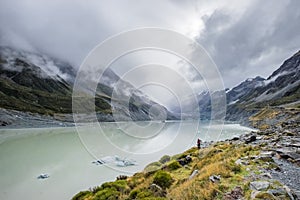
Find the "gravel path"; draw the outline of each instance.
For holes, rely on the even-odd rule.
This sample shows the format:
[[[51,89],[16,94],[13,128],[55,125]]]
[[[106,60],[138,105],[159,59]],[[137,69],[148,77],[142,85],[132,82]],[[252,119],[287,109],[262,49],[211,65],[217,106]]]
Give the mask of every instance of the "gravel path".
[[[300,167],[285,160],[281,159],[274,159],[274,160],[277,164],[280,167],[281,171],[277,171],[273,170],[272,169],[271,174],[273,178],[278,180],[286,185],[291,189],[295,191],[298,197],[299,197],[300,193]]]

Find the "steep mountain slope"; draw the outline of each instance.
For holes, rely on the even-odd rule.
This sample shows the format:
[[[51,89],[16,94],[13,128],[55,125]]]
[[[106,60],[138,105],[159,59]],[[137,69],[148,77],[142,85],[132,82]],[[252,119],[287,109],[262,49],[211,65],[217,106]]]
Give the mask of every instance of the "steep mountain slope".
[[[258,75],[257,77],[253,78],[254,79],[250,78],[244,81],[237,86],[233,88],[230,90],[226,91],[226,95],[228,104],[233,104],[237,102],[241,99],[242,100],[245,96],[249,95],[252,91],[254,89],[265,85],[264,81],[266,80]]]
[[[61,61],[51,58],[47,56],[28,52],[16,50],[8,47],[0,47],[0,108],[34,113],[38,113],[43,115],[68,114],[72,114],[72,89],[76,74],[72,66]],[[121,80],[112,70],[107,70],[104,74],[103,78],[98,85],[95,101],[95,107],[99,121],[113,121],[112,112],[112,108],[121,110],[122,119],[145,120],[155,117],[148,111],[153,105],[157,105],[167,113],[171,120],[176,118],[162,106],[157,104],[141,92],[128,83]],[[112,101],[111,97],[114,85],[117,81],[121,82],[122,88],[117,88],[120,94],[127,98],[131,97],[129,105],[122,102],[122,99],[115,99]],[[88,95],[89,87],[82,91]]]
[[[245,81],[227,93],[228,104],[227,118],[231,120],[243,119],[247,118],[258,111],[267,106],[282,106],[282,105],[294,102],[299,101],[300,97],[300,51],[285,61],[276,71],[265,80],[261,78],[252,79],[249,85],[252,87],[242,87],[245,85]],[[237,88],[242,88],[240,89],[245,92],[242,96],[240,92],[238,101],[234,102],[229,100],[234,99],[235,94],[231,93]]]
[[[70,75],[65,73],[59,73],[63,76],[58,75],[59,68],[55,69],[58,72],[51,71],[49,70],[51,65],[56,66],[54,61],[44,56],[39,56],[35,54],[31,54],[24,52],[19,52],[10,48],[2,47],[0,49],[0,86],[1,108],[12,109],[22,111],[26,111],[43,114],[52,114],[56,112],[61,113],[69,113],[71,110],[71,85],[66,80],[71,79]],[[65,64],[65,69],[72,72],[71,70],[71,66]],[[59,66],[63,66],[61,62]]]
[[[250,78],[244,81],[235,87],[231,89],[226,90],[227,107],[226,118],[228,120],[243,122],[247,121],[249,117],[258,112],[263,108],[267,106],[279,106],[294,102],[299,101],[300,97],[300,50],[290,58],[286,60],[283,64],[266,79],[258,76],[254,78]],[[218,95],[218,91],[216,91],[211,94],[206,91],[202,91],[197,97],[199,103],[200,119],[211,119],[211,95]],[[187,106],[190,104],[182,104]]]

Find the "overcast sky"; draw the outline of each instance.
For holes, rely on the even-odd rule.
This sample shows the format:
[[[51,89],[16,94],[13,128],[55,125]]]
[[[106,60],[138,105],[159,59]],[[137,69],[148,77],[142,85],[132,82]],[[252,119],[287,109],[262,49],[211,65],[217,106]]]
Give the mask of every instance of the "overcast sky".
[[[187,1],[175,0],[127,0],[106,0],[14,0],[0,0],[0,39],[1,45],[8,45],[27,50],[46,53],[52,56],[65,60],[78,67],[91,49],[111,35],[134,28],[147,27],[159,27],[174,30],[196,40],[205,48],[220,70],[226,87],[231,87],[235,85],[249,77],[261,76],[266,77],[272,73],[287,58],[300,49],[300,0],[294,0],[229,0],[225,1],[199,0]]]

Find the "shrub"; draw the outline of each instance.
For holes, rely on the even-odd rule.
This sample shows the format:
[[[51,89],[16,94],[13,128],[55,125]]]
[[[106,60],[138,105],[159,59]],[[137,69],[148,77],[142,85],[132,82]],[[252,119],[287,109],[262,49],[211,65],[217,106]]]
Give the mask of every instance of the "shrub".
[[[255,198],[260,199],[275,200],[277,199],[271,194],[266,192],[262,192],[258,194],[255,196]]]
[[[242,169],[241,166],[236,164],[232,161],[230,162],[227,164],[226,163],[226,168],[231,171],[235,173],[236,174],[240,172],[241,172]]]
[[[158,185],[164,189],[169,188],[172,184],[173,180],[170,174],[164,171],[160,170],[156,172],[154,176],[153,183]]]
[[[113,188],[117,190],[117,191],[124,192],[124,190],[126,190],[128,188],[127,183],[125,180],[116,180],[118,181],[104,183],[101,185],[101,189],[109,188]]]
[[[82,191],[80,192],[73,197],[72,200],[84,200],[85,198],[86,197],[92,193],[89,191]]]
[[[143,199],[147,197],[151,197],[153,195],[152,192],[151,192],[147,190],[143,190],[145,191],[141,191],[137,194],[136,198],[139,199]]]
[[[172,161],[167,167],[169,168],[167,169],[174,170],[175,170],[181,167],[181,166],[178,161]]]
[[[132,199],[136,199],[137,195],[140,191],[139,189],[134,189],[136,190],[132,190],[129,195],[129,198]]]
[[[170,156],[168,155],[164,155],[164,156],[160,158],[159,162],[163,164],[169,161],[170,161]]]
[[[121,194],[114,188],[106,188],[97,192],[95,197],[94,200],[117,200],[119,195]]]
[[[161,168],[162,164],[159,162],[154,162],[149,164],[145,167],[144,171],[148,173],[150,174],[148,175],[152,174],[150,173],[156,171]]]
[[[141,189],[136,189],[131,191],[129,195],[129,199],[144,199],[144,198],[153,196],[153,193],[147,189],[145,188]]]

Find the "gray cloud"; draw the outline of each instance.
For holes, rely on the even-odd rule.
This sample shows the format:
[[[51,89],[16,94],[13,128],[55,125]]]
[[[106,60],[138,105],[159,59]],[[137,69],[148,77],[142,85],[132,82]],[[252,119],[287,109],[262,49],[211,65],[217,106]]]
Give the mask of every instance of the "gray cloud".
[[[196,1],[162,0],[152,1],[121,1],[113,0],[101,1],[93,0],[89,1],[77,0],[45,0],[41,1],[31,0],[0,0],[0,44],[12,46],[27,50],[45,53],[58,58],[65,60],[78,67],[91,49],[104,40],[114,34],[131,29],[142,27],[160,27],[174,30],[191,37],[195,37],[199,43],[205,47],[219,68],[224,80],[226,87],[232,87],[247,78],[259,75],[266,77],[274,70],[287,58],[299,49],[300,41],[299,29],[300,13],[300,1],[296,0],[260,1],[262,0],[250,1],[231,0],[227,1],[208,1],[202,0]],[[196,80],[195,85],[202,85],[201,81],[188,72],[182,73],[189,79]],[[146,59],[140,58],[139,63],[143,63]],[[146,73],[143,78],[147,80]]]
[[[131,29],[150,26],[181,30],[184,28],[184,24],[189,17],[190,10],[183,9],[177,5],[169,1],[131,1],[103,0],[104,1],[92,0],[87,2],[82,0],[44,0],[40,1],[32,0],[0,0],[0,31],[1,39],[0,44],[12,46],[32,51],[43,52],[70,62],[78,67],[91,49],[104,40],[114,34]],[[157,8],[162,9],[159,13]]]
[[[239,15],[233,15],[226,10],[216,10],[211,16],[203,16],[205,27],[203,32],[198,39],[210,53],[218,66],[223,76],[226,86],[230,87],[249,77],[253,77],[259,75],[266,77],[282,63],[287,58],[295,53],[300,48],[300,37],[299,33],[300,29],[299,23],[300,19],[300,2],[295,0],[289,1],[276,1],[276,3],[272,1],[256,1],[247,7],[246,11]]]

